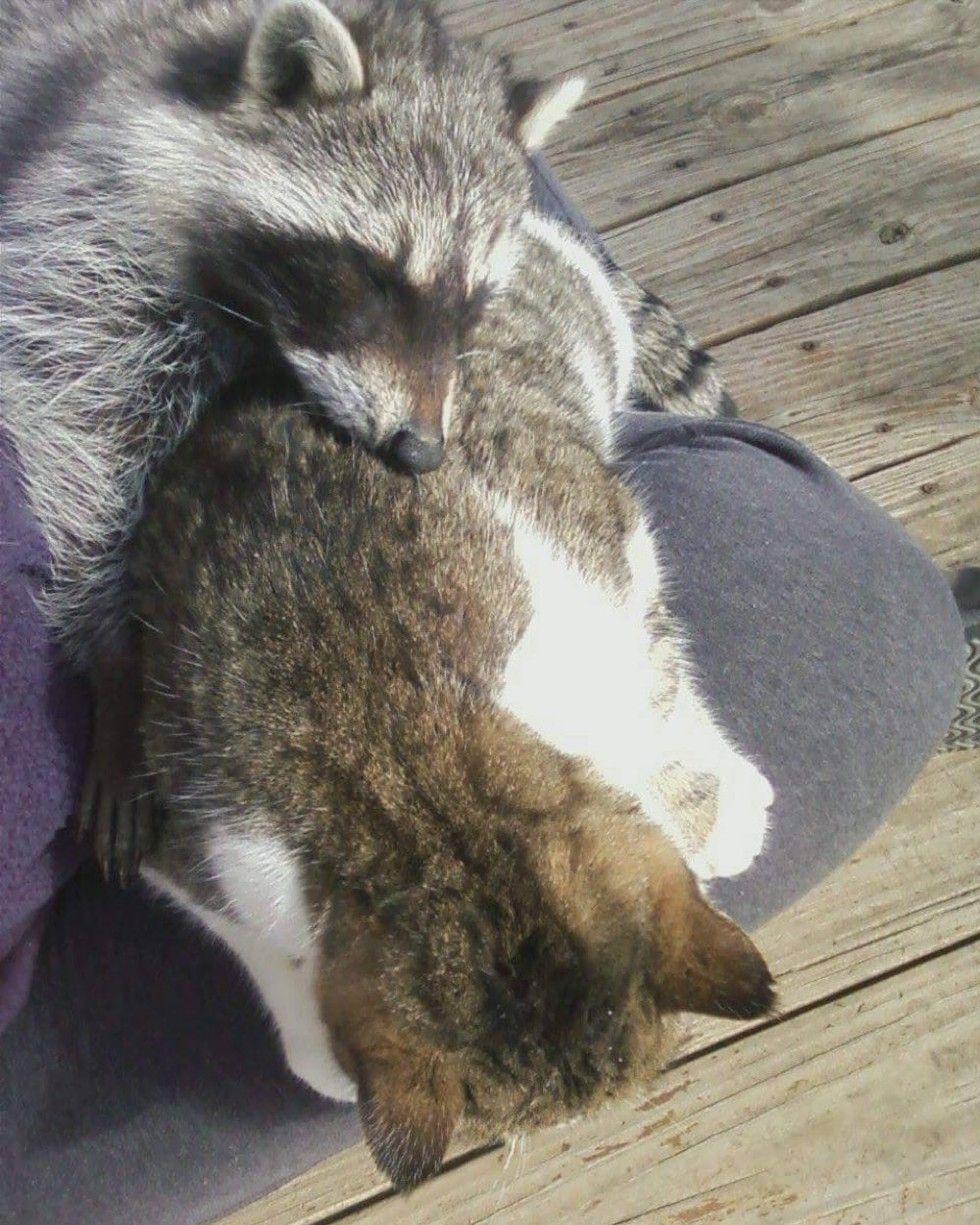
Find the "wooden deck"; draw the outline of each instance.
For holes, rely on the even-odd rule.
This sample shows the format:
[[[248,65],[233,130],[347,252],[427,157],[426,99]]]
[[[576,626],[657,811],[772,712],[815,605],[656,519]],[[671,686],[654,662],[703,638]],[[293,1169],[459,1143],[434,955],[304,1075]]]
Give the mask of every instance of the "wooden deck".
[[[980,3],[969,0],[456,0],[446,6],[458,31],[485,35],[529,73],[584,72],[592,82],[588,102],[551,152],[555,169],[624,265],[663,296],[715,350],[745,416],[784,428],[810,445],[901,520],[944,567],[980,560]],[[616,1109],[589,1123],[533,1136],[517,1149],[458,1155],[446,1171],[407,1200],[390,1195],[362,1147],[325,1162],[275,1194],[227,1219],[226,1225],[524,1222],[833,1222],[837,1225],[917,1220],[980,1221],[980,878],[978,874],[980,752],[937,756],[885,828],[835,875],[758,935],[779,980],[784,1013],[780,1021],[746,1026],[695,1025],[683,1057],[642,1103]]]

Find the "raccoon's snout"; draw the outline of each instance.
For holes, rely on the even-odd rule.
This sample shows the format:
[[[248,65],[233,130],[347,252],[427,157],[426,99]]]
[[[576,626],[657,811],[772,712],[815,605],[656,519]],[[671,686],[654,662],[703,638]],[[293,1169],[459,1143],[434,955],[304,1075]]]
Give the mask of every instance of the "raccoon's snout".
[[[415,474],[431,473],[441,465],[444,454],[445,438],[451,413],[455,382],[454,370],[440,369],[438,363],[434,363],[432,382],[419,379],[411,388],[414,404],[412,413],[405,424],[394,433],[388,446],[389,459],[400,469]]]
[[[420,431],[412,426],[399,430],[393,437],[388,449],[391,460],[402,470],[415,474],[424,474],[435,470],[441,465],[444,453],[444,440],[441,433],[437,435]]]

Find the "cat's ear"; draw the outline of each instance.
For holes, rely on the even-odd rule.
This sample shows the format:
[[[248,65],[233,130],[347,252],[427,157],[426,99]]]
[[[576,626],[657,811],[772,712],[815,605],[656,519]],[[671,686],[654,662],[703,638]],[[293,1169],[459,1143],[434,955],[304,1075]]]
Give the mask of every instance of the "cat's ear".
[[[685,1011],[747,1020],[768,1014],[776,1004],[773,980],[764,958],[746,933],[735,922],[718,912],[704,897],[692,873],[681,863],[658,888],[653,925],[653,947],[648,965],[648,976],[657,1005],[662,1012]]]
[[[245,63],[245,79],[262,96],[277,105],[293,105],[303,100],[329,101],[360,93],[364,90],[364,69],[360,53],[347,27],[319,0],[274,0],[259,15],[248,46]]]
[[[435,1174],[440,1168],[452,1135],[463,1109],[463,1095],[460,1083],[438,1055],[391,1047],[386,1050],[366,1053],[358,1078],[358,1107],[367,1143],[378,1166],[399,1190],[407,1190]]]
[[[376,943],[363,932],[351,936],[324,973],[321,1011],[330,1031],[333,1051],[340,1065],[357,1085],[359,1111],[366,1141],[379,1168],[399,1190],[411,1188],[438,1171],[465,1102],[461,1081],[446,1057],[395,1022],[380,987],[380,960]]]
[[[515,140],[528,152],[534,152],[542,147],[555,127],[567,117],[580,100],[586,85],[585,78],[574,77],[550,81],[522,80],[514,82],[510,89],[509,104]]]

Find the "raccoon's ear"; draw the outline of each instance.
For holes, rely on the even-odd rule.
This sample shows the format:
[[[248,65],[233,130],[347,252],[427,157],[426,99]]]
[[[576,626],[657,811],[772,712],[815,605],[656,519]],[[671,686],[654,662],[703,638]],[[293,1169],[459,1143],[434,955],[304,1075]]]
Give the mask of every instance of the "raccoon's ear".
[[[304,99],[327,101],[362,92],[364,88],[364,70],[359,50],[345,25],[319,0],[274,0],[259,16],[248,46],[245,64],[246,79],[259,94],[277,104],[290,105]]]
[[[662,882],[655,906],[653,941],[648,974],[656,1004],[663,1012],[684,1011],[750,1020],[769,1013],[776,1003],[772,975],[758,948],[738,925],[712,907],[704,897],[692,873],[681,863],[668,881]]]
[[[573,77],[556,81],[544,82],[525,80],[515,82],[510,89],[509,105],[512,118],[514,138],[529,153],[541,148],[555,126],[566,118],[580,100],[586,85],[585,78]]]
[[[435,1174],[441,1166],[453,1132],[463,1109],[463,1094],[460,1082],[447,1068],[440,1055],[390,1048],[384,1051],[368,1054],[361,1066],[358,1077],[358,1108],[367,1143],[378,1166],[399,1190],[407,1190]]]

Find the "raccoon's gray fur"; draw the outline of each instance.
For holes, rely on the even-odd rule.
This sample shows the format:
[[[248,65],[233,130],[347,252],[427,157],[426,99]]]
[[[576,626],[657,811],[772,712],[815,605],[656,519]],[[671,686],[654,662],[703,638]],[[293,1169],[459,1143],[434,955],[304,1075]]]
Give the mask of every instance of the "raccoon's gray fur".
[[[664,302],[616,266],[603,243],[590,229],[586,218],[564,197],[552,172],[542,157],[534,156],[536,202],[542,210],[564,216],[604,267],[630,317],[635,339],[635,362],[632,381],[633,407],[687,416],[712,417],[733,417],[738,415],[736,405],[726,390],[716,363]]]
[[[664,1058],[663,1019],[677,1008],[746,1017],[762,1014],[774,999],[767,966],[746,937],[708,905],[681,857],[757,851],[770,790],[758,771],[729,745],[697,698],[664,597],[656,551],[633,494],[606,464],[634,356],[628,316],[600,265],[558,223],[526,216],[519,270],[472,336],[445,464],[422,483],[406,483],[285,405],[240,397],[205,419],[164,468],[138,533],[133,565],[138,586],[146,759],[169,811],[162,840],[145,869],[150,881],[193,913],[244,961],[276,1022],[292,1070],[326,1096],[356,1099],[377,1162],[403,1188],[436,1170],[458,1119],[482,1139],[568,1118],[646,1082]]]
[[[438,461],[443,424],[467,327],[508,269],[513,228],[529,197],[525,154],[574,103],[581,86],[513,87],[494,59],[450,41],[426,4],[399,0],[282,0],[265,6],[242,0],[79,0],[75,4],[15,2],[5,11],[0,67],[0,202],[3,422],[19,451],[28,499],[50,547],[54,576],[44,604],[50,622],[73,659],[82,666],[114,642],[125,618],[123,545],[139,515],[147,476],[224,385],[244,376],[325,413],[372,449],[396,443],[400,461],[421,471]]]

